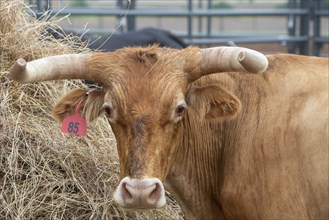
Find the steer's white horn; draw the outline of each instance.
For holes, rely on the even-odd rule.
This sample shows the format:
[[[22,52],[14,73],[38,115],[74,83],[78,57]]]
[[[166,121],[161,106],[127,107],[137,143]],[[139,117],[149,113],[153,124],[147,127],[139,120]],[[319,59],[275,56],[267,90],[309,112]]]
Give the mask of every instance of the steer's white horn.
[[[211,48],[200,49],[201,58],[200,63],[200,76],[218,72],[242,71],[246,71],[252,73],[262,73],[267,69],[268,65],[268,61],[265,55],[261,53],[254,50],[249,49],[240,47],[215,47]]]
[[[60,55],[47,57],[28,62],[23,59],[19,59],[10,67],[9,72],[9,77],[14,80],[23,83],[29,83],[45,81],[51,80],[70,79],[87,79],[92,80],[89,70],[89,62],[91,58],[91,54],[68,54],[66,55]]]

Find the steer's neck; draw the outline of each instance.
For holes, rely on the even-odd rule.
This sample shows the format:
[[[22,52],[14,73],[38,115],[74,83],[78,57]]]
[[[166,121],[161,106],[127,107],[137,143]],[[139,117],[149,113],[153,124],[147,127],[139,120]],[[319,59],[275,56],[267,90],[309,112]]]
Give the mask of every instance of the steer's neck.
[[[170,192],[174,195],[175,198],[185,211],[185,214],[188,219],[193,219],[194,217],[198,219],[219,219],[222,214],[220,204],[217,200],[220,190],[218,183],[220,181],[221,155],[222,145],[221,141],[225,141],[226,134],[221,130],[223,125],[218,125],[218,123],[194,121],[189,120],[192,116],[185,119],[184,124],[184,134],[179,147],[175,161],[174,161],[166,182]],[[215,216],[209,216],[211,212]]]

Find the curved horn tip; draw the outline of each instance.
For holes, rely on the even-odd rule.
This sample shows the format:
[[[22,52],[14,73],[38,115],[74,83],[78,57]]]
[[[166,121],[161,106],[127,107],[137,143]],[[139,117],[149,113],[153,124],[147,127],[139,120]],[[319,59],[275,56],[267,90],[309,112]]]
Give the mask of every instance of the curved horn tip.
[[[20,66],[25,67],[27,62],[26,61],[25,59],[21,58],[20,58],[15,62]]]
[[[267,59],[266,56],[259,52],[255,51],[250,51],[246,50],[248,51],[241,51],[238,56],[238,60],[240,63],[245,69],[246,70],[251,73],[255,73],[257,74],[265,72],[268,67],[268,63],[269,64]]]
[[[245,51],[241,51],[240,53],[239,51],[238,57],[238,61],[241,62],[246,58],[246,54]]]
[[[17,60],[16,61],[9,69],[9,78],[16,81],[20,81],[24,76],[24,72],[26,68],[27,63],[25,59],[21,58]]]

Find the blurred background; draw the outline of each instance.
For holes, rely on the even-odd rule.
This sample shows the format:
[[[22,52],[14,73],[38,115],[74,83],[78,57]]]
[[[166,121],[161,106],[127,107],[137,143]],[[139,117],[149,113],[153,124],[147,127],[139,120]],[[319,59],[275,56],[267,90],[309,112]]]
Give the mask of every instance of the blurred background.
[[[202,47],[229,45],[243,46],[261,51],[265,53],[290,53],[321,56],[329,57],[329,0],[165,0],[106,0],[27,0],[26,2],[32,7],[37,16],[44,16],[43,12],[48,11],[50,17],[55,15],[64,17],[60,24],[66,34],[72,33],[82,35],[92,44],[93,49],[100,49],[110,51],[125,45],[138,45],[139,40],[145,45],[145,39],[152,35],[147,42],[161,38],[162,34],[166,36],[164,46],[183,47],[190,45],[196,45]],[[167,37],[175,43],[167,45]],[[122,43],[127,35],[128,42]]]

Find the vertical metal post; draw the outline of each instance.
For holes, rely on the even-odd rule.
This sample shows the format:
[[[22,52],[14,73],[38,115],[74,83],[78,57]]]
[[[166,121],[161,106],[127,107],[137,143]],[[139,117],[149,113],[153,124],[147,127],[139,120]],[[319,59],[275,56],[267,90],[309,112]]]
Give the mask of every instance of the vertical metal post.
[[[36,2],[37,10],[36,17],[39,18],[45,13],[43,12],[50,10],[52,6],[51,5],[51,0],[37,0]]]
[[[208,15],[207,18],[207,38],[210,38],[211,34],[212,18],[212,17]],[[212,0],[208,0],[208,10],[211,10],[212,8]]]
[[[51,0],[37,0],[37,8],[38,12],[43,12],[51,9]]]
[[[288,28],[288,32],[289,36],[294,37],[296,36],[296,15],[289,15],[288,18],[288,25],[287,23]],[[287,46],[287,49],[288,53],[296,53],[296,48],[297,46],[295,42],[289,42]],[[288,8],[291,9],[295,9],[297,7],[297,3],[296,0],[289,0],[288,3]]]
[[[136,16],[134,15],[129,16],[129,12],[128,14],[127,21],[127,30],[130,31],[131,31],[136,29]],[[134,10],[136,7],[136,0],[130,0],[131,3],[129,11],[130,10]],[[128,5],[127,6],[128,8]]]
[[[198,32],[201,33],[202,33],[202,32],[203,27],[202,29],[203,24],[202,26],[203,17],[202,16],[198,16]],[[203,8],[202,0],[198,0],[198,8],[199,10]]]
[[[314,13],[313,23],[314,21],[313,28],[313,47],[312,54],[315,56],[320,56],[320,52],[322,45],[322,43],[320,42],[316,42],[316,38],[319,38],[321,35],[320,31],[321,23],[321,17],[320,15],[316,15],[316,11],[321,9],[321,0],[314,0],[314,5],[313,9]]]
[[[121,18],[122,19],[127,19],[123,21],[123,23],[124,24],[120,26],[119,30],[122,34],[126,29],[128,31],[135,30],[136,26],[136,16],[134,15],[129,15],[129,13],[128,12],[127,18],[122,17],[122,15],[120,16],[116,16],[119,24],[120,23],[122,22]],[[119,9],[124,10],[128,9],[129,4],[128,0],[126,0],[127,4],[124,4],[124,0],[117,0],[117,2],[116,4]],[[136,0],[130,0],[130,5],[129,10],[134,10],[136,7]]]
[[[37,0],[37,11],[40,12],[41,10],[41,3],[42,5],[41,0]]]
[[[310,11],[305,15],[301,15],[300,24],[300,36],[305,36],[307,37],[307,41],[301,42],[299,44],[299,53],[304,55],[308,55],[309,51],[309,47],[308,49],[309,43],[309,38],[310,40],[309,31],[309,27],[311,16],[310,17],[311,3],[313,3],[309,0],[300,0],[300,8],[303,9],[307,9]]]
[[[119,9],[124,9],[123,0],[117,0],[117,3],[116,4]],[[121,25],[118,30],[119,30],[120,33],[123,33],[124,31],[124,25]],[[116,16],[117,22],[119,25],[120,23],[122,18],[120,17],[122,16]]]
[[[192,0],[188,0],[188,8],[189,14],[187,20],[188,18],[188,40],[191,41],[192,39],[192,14],[193,4]]]

